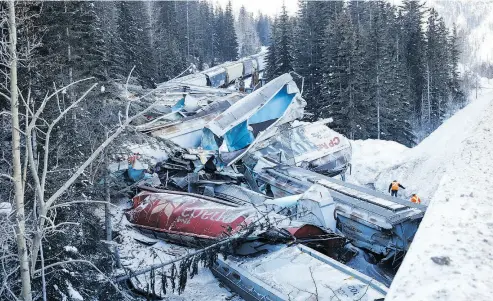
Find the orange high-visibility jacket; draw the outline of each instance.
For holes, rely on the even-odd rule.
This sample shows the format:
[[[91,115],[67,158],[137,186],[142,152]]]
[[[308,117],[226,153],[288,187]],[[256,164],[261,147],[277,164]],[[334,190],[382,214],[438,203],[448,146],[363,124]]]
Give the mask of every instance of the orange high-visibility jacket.
[[[405,189],[404,185],[403,187],[399,182],[392,182],[389,186],[389,193],[392,189],[392,191],[398,191],[400,187],[401,188]]]
[[[416,195],[417,196],[413,196],[411,199],[411,203],[412,202],[416,204],[420,204],[421,202],[420,198]]]

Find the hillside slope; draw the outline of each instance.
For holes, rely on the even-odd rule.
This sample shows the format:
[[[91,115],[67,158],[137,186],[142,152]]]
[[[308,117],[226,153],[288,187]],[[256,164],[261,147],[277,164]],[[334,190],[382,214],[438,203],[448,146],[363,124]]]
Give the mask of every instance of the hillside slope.
[[[483,95],[481,100],[474,102],[445,124],[432,136],[415,150],[415,159],[429,155],[426,161],[414,161],[410,164],[416,168],[414,174],[418,175],[420,171],[433,172],[433,166],[441,165],[433,179],[439,181],[428,209],[410,249],[390,289],[386,301],[421,300],[488,301],[493,295],[493,281],[490,275],[493,265],[493,139],[493,92]],[[412,183],[417,188],[417,184],[426,185],[426,181],[416,181]]]
[[[427,5],[436,9],[439,14],[443,17],[447,27],[452,28],[453,24],[456,24],[460,40],[462,47],[461,62],[470,68],[485,63],[490,63],[493,59],[493,43],[490,42],[493,40],[493,2],[486,0],[457,0],[453,1],[435,0],[429,0]]]

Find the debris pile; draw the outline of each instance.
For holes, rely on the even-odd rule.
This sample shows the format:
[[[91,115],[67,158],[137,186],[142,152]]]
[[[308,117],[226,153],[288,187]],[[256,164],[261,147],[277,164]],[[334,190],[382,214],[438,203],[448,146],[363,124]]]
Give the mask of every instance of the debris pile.
[[[295,253],[320,267],[310,272],[314,282],[328,286],[330,290],[320,287],[317,300],[376,300],[385,297],[385,287],[352,269],[349,264],[365,273],[371,265],[373,273],[378,274],[382,265],[397,266],[408,249],[426,208],[331,178],[340,175],[342,180],[351,163],[351,144],[347,138],[329,128],[330,119],[310,123],[301,121],[306,103],[291,75],[285,74],[260,87],[251,90],[247,93],[223,88],[240,78],[258,73],[262,65],[256,56],[254,64],[251,59],[219,66],[201,73],[170,81],[159,86],[164,106],[137,127],[139,131],[169,142],[174,146],[166,150],[166,158],[147,170],[152,176],[136,177],[134,185],[141,191],[133,197],[131,208],[125,214],[129,222],[141,232],[151,237],[183,246],[207,249],[211,246],[222,245],[218,250],[235,256],[228,260],[217,259],[211,267],[214,274],[246,300],[286,300],[315,294],[300,290],[290,293],[275,291],[287,284],[286,279],[272,284],[261,273],[240,269],[241,256],[278,256]],[[351,264],[351,259],[360,252],[369,259],[366,267],[361,268],[361,264]],[[294,269],[286,262],[277,269]],[[266,270],[273,267],[257,257],[257,261],[264,264]],[[141,274],[131,271],[126,280]],[[235,241],[225,250],[223,243]],[[388,279],[388,275],[382,272],[379,279]],[[298,282],[300,288],[305,287],[303,282]],[[324,276],[319,279],[323,269]]]

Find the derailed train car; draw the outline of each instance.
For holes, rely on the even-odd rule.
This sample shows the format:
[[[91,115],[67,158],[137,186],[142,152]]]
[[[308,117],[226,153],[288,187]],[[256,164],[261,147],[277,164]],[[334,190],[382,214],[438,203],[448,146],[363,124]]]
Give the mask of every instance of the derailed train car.
[[[426,206],[418,205],[402,200],[390,197],[381,193],[354,185],[301,168],[293,166],[279,165],[273,161],[260,159],[253,170],[257,183],[268,186],[274,197],[281,197],[302,194],[306,191],[315,183],[328,188],[331,196],[336,204],[335,216],[337,229],[352,241],[354,245],[368,250],[379,256],[384,261],[398,257],[408,250],[426,210]]]
[[[241,62],[243,65],[243,77],[247,77],[252,75],[258,68],[257,67],[257,63],[255,59],[248,57],[243,59],[242,58]]]
[[[272,137],[261,142],[254,146],[250,152],[257,158],[269,158],[283,164],[297,166],[330,176],[344,174],[350,163],[352,155],[351,145],[348,139],[343,135],[329,128],[326,124],[332,120],[328,119],[312,123],[304,123],[300,122],[288,128],[280,128],[276,131],[272,133]]]
[[[292,78],[289,74],[285,74],[268,83],[267,85],[243,98],[213,120],[204,128],[201,146],[204,150],[213,151],[217,151],[221,160],[224,164],[229,165],[238,160],[255,144],[268,137],[268,132],[279,126],[303,117],[303,109],[306,104]]]
[[[266,250],[267,254],[263,256],[243,259],[234,258],[224,259],[219,258],[216,264],[212,269],[213,274],[245,300],[252,301],[272,300],[281,301],[293,300],[346,301],[383,301],[387,292],[387,288],[377,281],[323,254],[302,245],[288,246],[280,246]]]
[[[139,230],[149,235],[179,244],[196,247],[197,246],[209,245],[245,230],[251,225],[260,223],[265,220],[269,223],[277,219],[278,221],[272,229],[264,227],[259,231],[249,233],[250,240],[273,233],[277,233],[282,237],[308,238],[326,234],[328,232],[318,227],[310,224],[288,220],[282,216],[271,213],[262,213],[252,206],[239,206],[216,198],[186,193],[168,191],[154,192],[144,191],[133,198],[133,204],[132,209],[126,212],[127,219]]]
[[[221,66],[218,66],[204,71],[203,73],[206,75],[207,79],[207,86],[217,88],[225,86],[228,83],[227,72],[225,68]]]
[[[244,71],[244,67],[242,62],[238,61],[239,62],[232,62],[228,64],[223,65],[226,71],[227,75],[227,80],[226,80],[228,85],[233,83],[237,80],[242,78],[243,76]]]
[[[200,72],[171,80],[170,82],[179,83],[186,85],[207,86],[217,88],[224,88],[233,83],[237,80],[246,78],[263,71],[266,67],[266,51],[243,59],[239,61],[231,62],[227,62]]]

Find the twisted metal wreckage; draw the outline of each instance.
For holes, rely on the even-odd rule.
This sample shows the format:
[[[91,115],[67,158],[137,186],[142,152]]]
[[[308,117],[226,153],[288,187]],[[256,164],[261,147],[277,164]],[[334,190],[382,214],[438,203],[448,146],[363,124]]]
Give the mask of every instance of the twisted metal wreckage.
[[[174,142],[175,146],[167,155],[168,159],[155,165],[153,187],[146,178],[139,182],[140,193],[133,198],[132,207],[126,213],[127,219],[140,231],[152,237],[191,247],[219,246],[229,240],[234,241],[229,259],[216,258],[210,266],[214,275],[246,300],[307,300],[317,292],[318,300],[382,300],[393,277],[387,266],[397,265],[408,249],[425,211],[426,207],[386,196],[376,191],[349,184],[332,177],[345,174],[350,165],[351,145],[347,138],[327,127],[330,119],[309,123],[301,121],[306,103],[291,75],[284,74],[248,94],[234,90],[218,88],[261,71],[258,56],[235,63],[228,63],[203,72],[161,84],[163,105],[147,123],[138,126],[139,131]],[[135,272],[120,279],[128,280],[139,274]],[[358,260],[358,253],[368,260]]]

